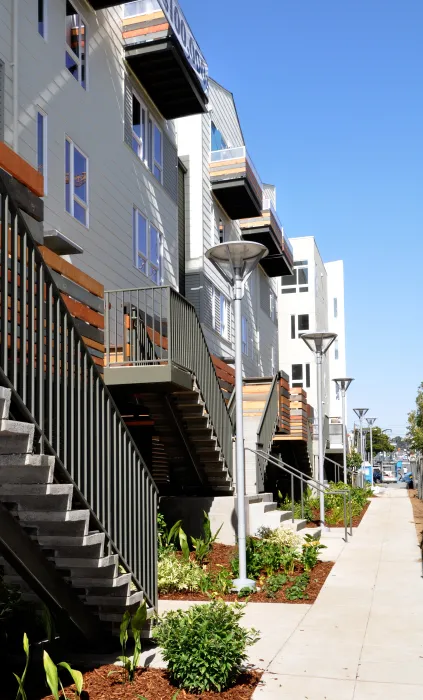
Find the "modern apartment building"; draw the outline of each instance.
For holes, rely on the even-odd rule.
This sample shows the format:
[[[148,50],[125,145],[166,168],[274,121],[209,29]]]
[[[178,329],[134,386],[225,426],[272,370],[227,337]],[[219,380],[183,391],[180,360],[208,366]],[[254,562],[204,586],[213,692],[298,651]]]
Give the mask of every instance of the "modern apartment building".
[[[243,301],[242,330],[244,375],[248,377],[273,376],[277,368],[278,346],[277,317],[277,278],[290,269],[292,254],[275,211],[275,187],[263,185],[247,150],[233,95],[224,87],[210,79],[209,84],[209,101],[207,113],[177,120],[176,126],[179,158],[187,169],[186,186],[185,295],[196,308],[210,349],[213,354],[230,362],[234,356],[233,321],[231,307],[231,291],[223,278],[205,257],[206,250],[217,244],[233,240],[256,240],[269,247],[269,255],[249,278]]]
[[[342,434],[341,419],[342,411],[341,398],[332,379],[345,376],[346,366],[344,294],[343,261],[324,263],[314,237],[291,238],[294,255],[294,271],[292,275],[282,277],[279,292],[279,368],[291,376],[292,386],[304,388],[317,417],[317,398],[316,369],[314,356],[301,338],[302,333],[327,330],[337,333],[338,337],[329,349],[323,360],[323,385],[322,396],[325,418],[325,435],[327,442],[327,452],[342,453]]]

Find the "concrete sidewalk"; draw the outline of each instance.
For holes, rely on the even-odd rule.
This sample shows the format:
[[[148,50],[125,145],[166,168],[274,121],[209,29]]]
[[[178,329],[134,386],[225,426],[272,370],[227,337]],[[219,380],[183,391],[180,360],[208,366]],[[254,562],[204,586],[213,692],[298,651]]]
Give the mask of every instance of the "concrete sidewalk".
[[[280,635],[275,634],[276,620],[272,619],[272,629],[268,641],[263,618],[259,626],[263,635],[260,645],[260,658],[250,659],[266,670],[261,685],[254,694],[254,699],[325,700],[419,700],[423,697],[423,588],[421,554],[418,547],[410,500],[406,490],[386,489],[384,493],[372,502],[361,524],[348,544],[337,548],[336,562],[314,606],[290,606],[303,609],[295,627],[295,613],[287,613],[285,604],[273,613],[280,621]],[[250,604],[246,624],[254,624],[253,618],[260,613],[256,604]],[[330,532],[327,539],[334,539]],[[292,632],[287,636],[288,626]]]

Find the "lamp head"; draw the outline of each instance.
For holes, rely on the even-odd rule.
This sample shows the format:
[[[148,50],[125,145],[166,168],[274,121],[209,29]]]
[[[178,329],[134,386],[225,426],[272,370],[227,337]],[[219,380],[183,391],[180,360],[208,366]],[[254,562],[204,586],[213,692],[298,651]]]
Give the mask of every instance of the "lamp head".
[[[256,242],[230,241],[215,246],[206,251],[206,258],[212,262],[229,284],[234,285],[236,277],[243,282],[260,262],[262,258],[268,254],[268,249],[264,246]]]
[[[324,355],[337,337],[337,334],[329,332],[315,332],[313,333],[305,333],[301,335],[302,339],[313,353]]]
[[[333,380],[341,391],[347,391],[350,385],[354,379],[352,378],[337,378]]]
[[[363,418],[368,411],[370,409],[366,408],[354,408],[353,410],[360,420]]]

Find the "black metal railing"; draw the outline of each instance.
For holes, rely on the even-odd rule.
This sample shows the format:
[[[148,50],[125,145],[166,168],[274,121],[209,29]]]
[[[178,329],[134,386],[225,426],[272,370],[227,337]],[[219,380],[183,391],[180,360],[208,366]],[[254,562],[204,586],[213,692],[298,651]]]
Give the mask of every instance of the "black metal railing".
[[[106,386],[100,373],[82,339],[32,236],[26,221],[10,196],[6,178],[0,172],[1,223],[0,304],[0,383],[12,389],[13,406],[16,414],[35,425],[36,451],[56,457],[55,479],[74,484],[77,500],[91,512],[90,528],[105,533],[107,553],[118,555],[122,569],[131,574],[136,588],[144,591],[148,604],[157,604],[157,571],[156,532],[157,488]]]
[[[233,448],[232,440],[233,428],[231,419],[201,325],[194,307],[183,297],[169,286],[157,287],[113,290],[105,291],[105,332],[106,352],[105,363],[108,368],[121,367],[163,365],[171,363],[192,374],[211,422],[229,474],[232,475]]]

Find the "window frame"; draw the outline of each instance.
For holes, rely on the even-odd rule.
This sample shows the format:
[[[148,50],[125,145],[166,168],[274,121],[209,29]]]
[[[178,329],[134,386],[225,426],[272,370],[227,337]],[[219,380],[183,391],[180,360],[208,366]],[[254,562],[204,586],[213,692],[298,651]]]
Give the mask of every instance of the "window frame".
[[[43,176],[44,196],[47,195],[48,186],[48,170],[47,157],[48,153],[47,142],[47,121],[48,117],[46,112],[41,108],[37,106],[37,113],[36,111],[37,118],[36,123],[37,167],[37,171]],[[39,117],[43,118],[42,119],[42,170],[40,170],[39,155],[40,157],[39,148]]]
[[[277,319],[277,313],[276,308],[277,300],[276,296],[272,290],[269,290],[269,316],[271,320],[275,323],[276,323]]]
[[[75,144],[73,140],[67,135],[65,135],[65,211],[79,223],[88,229],[89,227],[89,158],[81,148]],[[75,194],[74,179],[74,156],[75,148],[86,161],[86,197],[87,201],[85,202],[77,195]],[[70,190],[69,194],[70,206],[70,212],[67,208],[66,195],[66,143],[69,143],[70,147],[69,160],[69,180]],[[86,214],[86,221],[85,223],[79,220],[75,215],[75,210],[74,206],[75,202],[85,210]]]
[[[88,59],[87,61],[88,54],[87,50],[88,46],[88,26],[84,16],[75,6],[71,0],[65,0],[65,67],[69,73],[78,83],[83,89],[88,90]],[[66,35],[67,29],[67,17],[76,15],[79,19],[79,28],[82,22],[84,26],[84,54],[83,52],[84,59],[82,60],[81,50],[79,57],[74,51],[71,46],[67,43]],[[68,55],[74,62],[77,67],[77,76],[71,72],[69,68],[66,64],[66,55]],[[66,5],[68,1],[74,10],[74,15],[66,15]],[[85,78],[83,83],[82,76],[82,69],[83,65],[85,69]]]
[[[136,269],[157,286],[161,286],[163,283],[163,243],[164,238],[163,233],[156,224],[149,220],[142,210],[133,204],[133,222],[132,226],[133,246],[133,264]],[[139,240],[139,216],[145,221],[146,241],[146,251],[145,253],[140,249],[138,244]],[[158,263],[151,258],[151,236],[153,228],[157,235],[157,246],[159,257]],[[152,269],[157,273],[157,282],[152,278]],[[139,259],[144,262],[145,268],[138,264]]]
[[[131,92],[132,96],[131,111],[131,146],[132,150],[139,159],[146,164],[147,139],[148,117],[148,111],[144,103],[137,92],[133,89]],[[143,112],[145,117],[144,128],[144,136],[138,136],[134,130],[134,99],[139,103],[140,109],[140,119],[141,131],[142,133],[143,119]],[[134,139],[138,146],[138,153],[134,148]],[[141,155],[139,152],[141,149]]]
[[[158,124],[156,120],[152,117],[150,117],[152,123],[151,136],[151,171],[153,175],[160,184],[163,184],[163,131]],[[156,139],[155,128],[160,134],[160,141],[161,163],[157,162],[155,156],[155,151]],[[155,168],[157,168],[160,174],[160,179],[155,172]]]

